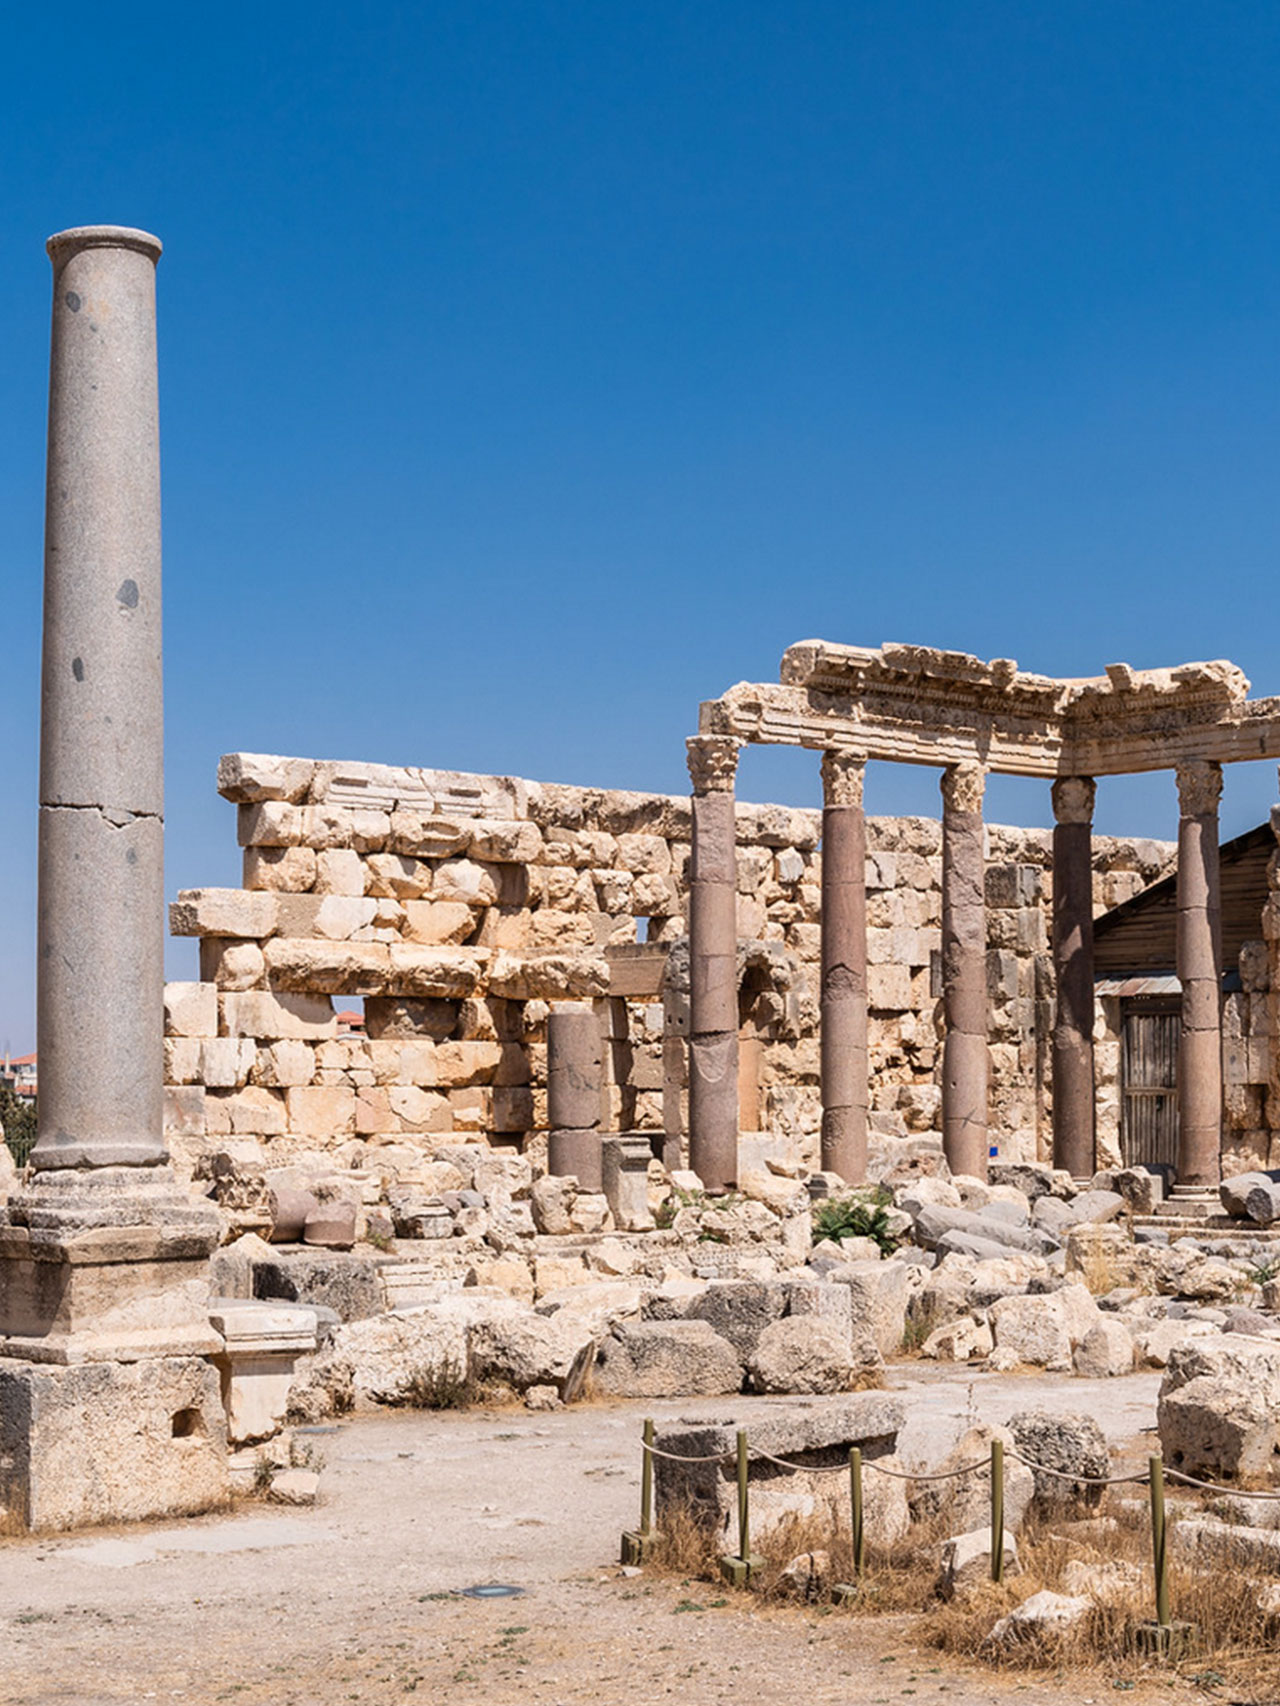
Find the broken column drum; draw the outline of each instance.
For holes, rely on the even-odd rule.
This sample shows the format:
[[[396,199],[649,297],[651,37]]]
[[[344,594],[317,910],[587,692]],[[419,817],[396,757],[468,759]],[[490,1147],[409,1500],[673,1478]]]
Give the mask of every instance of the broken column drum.
[[[1052,1084],[1053,1106],[1053,1164],[1079,1179],[1093,1176],[1095,1160],[1095,1124],[1092,821],[1097,784],[1088,777],[1064,777],[1054,782],[1051,790],[1055,821],[1053,836],[1053,956],[1056,986],[1056,1014],[1053,1037]]]
[[[982,804],[986,773],[980,764],[966,762],[947,767],[941,779],[943,799],[942,914],[942,973],[946,1032],[943,1055],[942,1111],[944,1152],[952,1172],[983,1178],[987,1177],[989,1055],[987,1032],[985,869]]]
[[[548,1172],[554,1176],[576,1176],[581,1191],[600,1192],[603,1188],[600,1126],[602,1102],[602,1033],[599,1019],[590,1006],[577,1004],[554,1007],[547,1020],[548,1160]]]
[[[691,1167],[708,1191],[724,1191],[736,1185],[738,1161],[738,1010],[735,779],[739,743],[731,737],[699,736],[687,740],[688,760],[693,785],[690,918],[689,1155]]]
[[[1218,811],[1222,788],[1222,766],[1212,761],[1190,761],[1177,765],[1176,774],[1180,809],[1177,876],[1177,973],[1182,985],[1178,1067],[1179,1132],[1177,1181],[1182,1188],[1213,1189],[1219,1184],[1222,1106],[1221,953]]]
[[[823,796],[821,891],[821,993],[820,1034],[822,1106],[821,1165],[850,1184],[865,1183],[867,1158],[868,1076],[866,833],[863,799],[864,760],[829,750],[822,760]]]

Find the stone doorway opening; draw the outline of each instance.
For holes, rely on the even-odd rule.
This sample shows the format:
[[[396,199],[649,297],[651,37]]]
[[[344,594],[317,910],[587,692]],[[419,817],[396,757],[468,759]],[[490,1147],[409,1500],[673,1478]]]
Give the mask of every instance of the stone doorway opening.
[[[1121,1001],[1121,1145],[1124,1166],[1177,1165],[1179,1125],[1177,1071],[1181,1002],[1174,996],[1127,997]]]

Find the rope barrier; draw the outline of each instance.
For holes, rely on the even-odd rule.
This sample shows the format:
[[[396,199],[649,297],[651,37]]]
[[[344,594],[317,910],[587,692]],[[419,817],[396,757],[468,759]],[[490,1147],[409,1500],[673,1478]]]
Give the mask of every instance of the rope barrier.
[[[1111,1477],[1092,1477],[1079,1472],[1063,1471],[1035,1461],[1013,1451],[1007,1451],[1009,1459],[1053,1478],[1086,1486],[1102,1487],[1115,1485],[1146,1484],[1149,1475],[1142,1473]],[[976,1473],[989,1473],[990,1460],[984,1459],[948,1471],[930,1472],[892,1469],[875,1460],[864,1460],[864,1467],[891,1478],[927,1484],[941,1482]],[[847,1466],[843,1464],[818,1465],[798,1463],[782,1458],[756,1447],[752,1452],[754,1460],[767,1462],[793,1473],[845,1473]],[[731,1451],[702,1456],[694,1456],[672,1453],[647,1442],[642,1442],[642,1450],[669,1461],[691,1463],[729,1462],[735,1454]],[[1212,1491],[1232,1493],[1240,1489],[1214,1487],[1168,1469],[1167,1474]],[[1280,1493],[1249,1495],[1263,1498],[1280,1499]]]
[[[1220,1495],[1269,1501],[1280,1500],[1280,1491],[1251,1491],[1237,1487],[1225,1486],[1200,1480],[1175,1469],[1166,1467],[1164,1473],[1166,1478],[1176,1480],[1183,1484]]]

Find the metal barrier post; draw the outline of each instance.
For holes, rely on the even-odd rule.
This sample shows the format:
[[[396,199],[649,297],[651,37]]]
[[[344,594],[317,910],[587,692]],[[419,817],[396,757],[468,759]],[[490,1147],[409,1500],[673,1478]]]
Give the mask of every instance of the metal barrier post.
[[[753,1569],[759,1568],[763,1561],[750,1553],[749,1506],[749,1459],[747,1431],[739,1428],[737,1435],[736,1468],[738,1532],[739,1549],[736,1555],[721,1556],[720,1565],[721,1575],[734,1586],[745,1587],[748,1583]]]
[[[1002,1582],[1004,1571],[1004,1487],[1003,1442],[997,1438],[991,1441],[990,1492],[991,1522],[990,1565],[992,1582]]]
[[[1156,1595],[1156,1621],[1160,1629],[1167,1629],[1170,1624],[1170,1617],[1167,1560],[1167,1530],[1164,1495],[1163,1461],[1161,1456],[1155,1455],[1149,1459],[1154,1572]]]
[[[623,1565],[638,1566],[644,1563],[653,1543],[658,1537],[652,1526],[654,1421],[647,1417],[643,1426],[640,1527],[636,1531],[624,1531],[621,1541],[621,1561]]]
[[[863,1575],[865,1562],[864,1510],[863,1499],[862,1456],[860,1448],[851,1446],[849,1455],[851,1487],[851,1529],[854,1576],[859,1579]]]

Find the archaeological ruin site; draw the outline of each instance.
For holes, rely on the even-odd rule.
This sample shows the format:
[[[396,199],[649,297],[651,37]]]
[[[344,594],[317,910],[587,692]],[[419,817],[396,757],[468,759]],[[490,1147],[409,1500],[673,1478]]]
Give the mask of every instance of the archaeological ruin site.
[[[57,1531],[214,1512],[252,1498],[325,1503],[324,1479],[299,1443],[340,1418],[482,1400],[557,1418],[586,1398],[634,1417],[626,1568],[648,1570],[674,1510],[693,1511],[734,1586],[786,1565],[809,1601],[920,1535],[944,1601],[1009,1579],[1001,1643],[1074,1626],[1120,1596],[1152,1653],[1173,1653],[1194,1620],[1161,1595],[1165,1556],[1111,1557],[1103,1483],[1124,1471],[1143,1522],[1166,1475],[1171,1559],[1232,1577],[1275,1637],[1280,1477],[1280,817],[1219,848],[1223,766],[1280,756],[1280,699],[1253,699],[1241,670],[1222,660],[1061,680],[927,646],[806,640],[785,647],[777,682],[737,683],[690,710],[688,797],[500,775],[324,755],[226,754],[216,780],[244,853],[241,888],[213,888],[185,869],[164,897],[159,481],[154,294],[160,242],[140,231],[95,226],[50,239],[54,278],[39,828],[38,1139],[21,1162],[0,1145],[0,1526],[14,1548]],[[821,812],[738,800],[738,754],[750,743],[805,747],[822,777]],[[1096,780],[1169,771],[1168,841],[1093,834]],[[996,1406],[925,1451],[910,1444],[919,1383],[960,1363]],[[865,817],[865,766],[894,763],[939,773],[937,817]],[[987,822],[983,783],[993,773],[1040,779],[1053,807],[1052,832]],[[1017,1597],[1018,1550],[1048,1511],[1074,1535],[1069,1577]],[[1143,1393],[1149,1439],[1107,1432],[1108,1392]],[[198,942],[199,980],[163,984],[165,930]],[[786,1526],[817,1511],[845,1551],[840,1571]],[[1026,1372],[1058,1377],[1067,1395],[1050,1414],[1022,1401]]]

